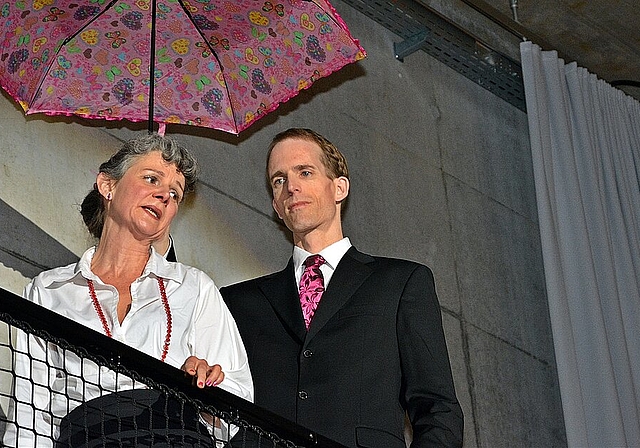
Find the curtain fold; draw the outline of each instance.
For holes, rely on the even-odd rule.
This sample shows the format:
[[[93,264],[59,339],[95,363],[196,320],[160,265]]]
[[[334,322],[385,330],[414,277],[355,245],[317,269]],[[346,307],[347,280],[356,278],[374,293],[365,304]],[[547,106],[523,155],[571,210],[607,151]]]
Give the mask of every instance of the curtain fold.
[[[522,42],[521,47],[522,63],[547,291],[568,445],[572,447],[608,447],[639,446],[640,440],[640,103],[573,63],[565,64],[554,51],[544,51],[530,42]]]

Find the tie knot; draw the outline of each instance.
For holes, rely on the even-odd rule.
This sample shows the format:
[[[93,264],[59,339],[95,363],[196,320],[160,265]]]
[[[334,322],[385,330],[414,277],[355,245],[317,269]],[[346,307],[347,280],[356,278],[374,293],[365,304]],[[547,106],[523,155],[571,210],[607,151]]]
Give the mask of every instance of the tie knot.
[[[324,258],[320,255],[316,254],[308,257],[304,262],[305,267],[309,268],[313,268],[318,267],[325,263],[326,262]]]

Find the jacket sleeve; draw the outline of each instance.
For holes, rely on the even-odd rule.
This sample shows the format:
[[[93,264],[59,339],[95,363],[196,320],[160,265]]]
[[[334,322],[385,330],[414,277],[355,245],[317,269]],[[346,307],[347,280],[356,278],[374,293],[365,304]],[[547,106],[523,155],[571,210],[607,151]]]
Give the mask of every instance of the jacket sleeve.
[[[441,313],[435,289],[433,274],[427,266],[417,265],[407,280],[399,305],[397,320],[397,331],[402,369],[402,396],[413,430],[412,448],[441,447],[461,447],[463,440],[463,416],[461,408],[456,397],[448,354],[443,330]]]

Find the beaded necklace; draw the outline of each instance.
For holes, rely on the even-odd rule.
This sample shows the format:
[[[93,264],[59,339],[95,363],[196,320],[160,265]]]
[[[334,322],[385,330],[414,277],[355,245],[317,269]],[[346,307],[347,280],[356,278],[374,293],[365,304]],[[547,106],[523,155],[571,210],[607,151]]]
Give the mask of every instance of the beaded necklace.
[[[162,278],[157,277],[163,306],[166,314],[167,330],[162,352],[161,359],[164,362],[168,352],[170,344],[172,329],[172,317],[166,293],[164,282]],[[109,328],[102,308],[97,299],[93,282],[93,281],[89,279],[87,280],[91,298],[98,317],[99,317],[106,335],[111,338],[112,334]]]

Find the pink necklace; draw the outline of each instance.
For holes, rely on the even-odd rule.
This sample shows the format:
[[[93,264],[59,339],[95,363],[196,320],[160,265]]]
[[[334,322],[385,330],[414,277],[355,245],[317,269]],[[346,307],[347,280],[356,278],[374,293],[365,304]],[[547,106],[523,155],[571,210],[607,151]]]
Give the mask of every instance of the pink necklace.
[[[172,316],[167,297],[164,283],[162,278],[158,277],[157,279],[159,286],[163,306],[166,314],[167,330],[162,352],[161,359],[164,362],[168,352],[170,344],[172,329]],[[111,338],[112,334],[109,328],[102,308],[97,299],[93,282],[92,280],[87,279],[90,295],[95,309],[101,322],[106,335]]]

